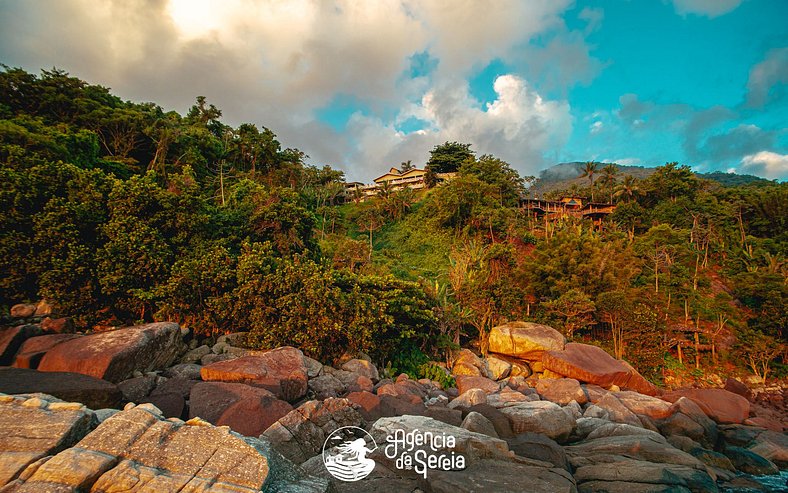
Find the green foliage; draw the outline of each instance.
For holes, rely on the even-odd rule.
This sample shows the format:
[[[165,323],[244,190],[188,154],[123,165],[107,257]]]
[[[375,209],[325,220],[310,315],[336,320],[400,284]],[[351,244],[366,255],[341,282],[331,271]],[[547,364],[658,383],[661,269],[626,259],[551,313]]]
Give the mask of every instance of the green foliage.
[[[444,368],[435,364],[428,363],[420,366],[419,371],[420,378],[426,378],[439,383],[444,390],[452,387],[456,387],[456,381],[452,375]]]
[[[464,144],[456,142],[448,142],[438,145],[430,152],[430,158],[427,163],[427,167],[434,173],[450,173],[457,172],[463,163],[474,157],[474,152],[470,150],[471,144]]]

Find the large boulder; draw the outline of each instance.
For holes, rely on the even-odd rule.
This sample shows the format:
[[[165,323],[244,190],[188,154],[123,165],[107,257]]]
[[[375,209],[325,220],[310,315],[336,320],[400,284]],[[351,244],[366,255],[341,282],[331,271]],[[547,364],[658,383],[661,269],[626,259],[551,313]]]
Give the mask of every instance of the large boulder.
[[[587,402],[587,398],[585,393],[577,380],[569,378],[553,379],[546,378],[538,380],[536,388],[537,392],[544,399],[562,405],[567,405],[573,400],[580,404]]]
[[[36,304],[16,304],[11,307],[10,312],[11,317],[16,318],[25,318],[34,317],[36,310]]]
[[[235,383],[243,383],[264,388],[272,392],[280,398],[291,402],[297,400],[306,395],[308,384],[307,370],[303,354],[300,350],[290,347],[281,347],[259,355],[252,355],[234,359],[216,362],[203,367],[200,371],[203,381],[215,381]]]
[[[569,462],[566,454],[562,447],[553,440],[541,434],[535,433],[521,433],[514,437],[507,440],[510,450],[519,456],[550,463],[557,467],[567,470],[570,470]]]
[[[421,482],[424,490],[436,493],[473,493],[488,492],[527,493],[576,493],[577,489],[571,475],[563,469],[520,464],[499,460],[481,460],[460,471],[430,471],[426,479]]]
[[[72,446],[84,437],[95,426],[93,412],[78,403],[66,403],[52,397],[43,395],[31,396],[13,396],[0,394],[0,428],[2,435],[0,442],[0,487],[12,481],[30,465],[43,458],[57,453]]]
[[[32,337],[24,341],[17,352],[12,366],[19,368],[23,368],[36,369],[44,355],[55,346],[69,340],[81,337],[80,335],[74,334],[50,334]]]
[[[557,404],[547,401],[535,401],[533,402],[524,402],[501,408],[500,411],[508,417],[514,434],[528,432],[540,433],[554,440],[561,441],[567,438],[575,425],[575,419],[567,413]]]
[[[653,419],[663,419],[668,417],[677,411],[670,404],[663,400],[636,392],[630,391],[621,391],[612,393],[619,401],[631,411],[636,414],[648,416]]]
[[[235,431],[243,435],[256,437],[262,434],[268,427],[294,409],[289,403],[279,399],[272,393],[265,389],[237,383],[211,382],[198,382],[191,389],[189,414],[190,418],[198,417],[218,426],[226,425]]]
[[[15,327],[4,327],[0,328],[0,366],[7,366],[11,365],[17,352],[25,341],[30,338],[42,334],[42,330],[40,326],[36,325],[23,325]]]
[[[788,467],[788,436],[784,433],[767,430],[759,434],[757,438],[747,448],[751,451],[774,463],[779,467],[784,469]]]
[[[379,381],[379,374],[377,368],[369,361],[361,359],[351,359],[342,365],[343,370],[361,375],[368,378],[374,382]]]
[[[489,394],[496,392],[501,388],[501,384],[482,376],[473,376],[459,375],[455,377],[457,388],[461,395],[471,389],[480,389]]]
[[[112,415],[74,447],[60,452],[17,483],[22,491],[163,491],[246,492],[261,491],[271,471],[262,445],[255,439],[239,437],[227,428],[216,428],[198,419],[189,423],[166,421],[154,406],[143,405]]]
[[[756,453],[751,450],[733,446],[724,448],[723,452],[731,461],[736,469],[742,472],[755,475],[772,475],[779,474],[779,468],[772,462]]]
[[[658,395],[659,391],[656,386],[643,377],[638,371],[627,362],[623,360],[618,361],[629,370],[630,374],[628,379],[620,387],[625,390],[630,390],[642,394],[650,396],[654,396]]]
[[[549,326],[528,322],[517,321],[491,328],[488,339],[488,348],[490,352],[497,353],[527,360],[539,361],[545,351],[562,350],[565,344],[564,336]]]
[[[602,349],[598,347],[579,343],[568,343],[562,351],[548,351],[543,354],[542,361],[544,368],[558,374],[584,382],[595,384],[604,387],[615,385],[621,386],[627,383],[631,374],[630,369],[621,362],[615,359]]]
[[[715,422],[706,415],[695,402],[687,398],[679,398],[671,407],[672,414],[668,417],[658,421],[658,427],[661,433],[665,436],[677,435],[687,437],[701,444],[707,448],[714,448],[717,442],[718,436],[718,428]]]
[[[734,393],[723,389],[700,389],[684,388],[665,393],[661,397],[665,400],[671,402],[676,402],[680,397],[685,397],[696,403],[704,413],[718,423],[727,424],[731,423],[735,424],[739,424],[746,420],[749,416],[750,404],[748,400],[740,395]]]
[[[79,402],[93,409],[112,408],[120,405],[122,396],[117,386],[107,381],[78,373],[56,372],[42,372],[29,369],[7,368],[0,368],[0,392],[8,394],[19,394],[44,393],[66,401]]]
[[[621,423],[639,427],[643,425],[637,415],[628,408],[616,397],[612,393],[608,393],[594,405],[605,411],[609,420],[617,423]]]
[[[47,352],[42,359],[38,368],[43,371],[80,373],[116,383],[132,377],[135,370],[144,372],[166,368],[174,361],[184,348],[180,328],[177,323],[159,322],[90,335],[60,343]]]

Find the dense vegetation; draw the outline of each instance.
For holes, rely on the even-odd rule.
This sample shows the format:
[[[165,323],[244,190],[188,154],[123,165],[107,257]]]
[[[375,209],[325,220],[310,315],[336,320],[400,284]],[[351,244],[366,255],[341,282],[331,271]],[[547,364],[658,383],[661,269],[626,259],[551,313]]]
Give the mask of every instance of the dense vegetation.
[[[623,175],[617,167],[586,163],[580,187],[575,183],[571,193],[617,202],[617,210],[601,229],[573,217],[554,222],[535,221],[517,208],[521,192],[536,179],[522,176],[494,155],[476,156],[470,145],[450,141],[434,149],[428,162],[430,183],[438,173],[458,173],[454,180],[426,191],[384,189],[373,201],[343,200],[342,172],[306,165],[303,152],[283,147],[271,130],[246,123],[235,129],[221,122],[221,111],[200,97],[185,117],[152,104],[124,102],[105,88],[89,84],[55,69],[38,76],[5,67],[0,83],[0,306],[44,297],[87,328],[161,319],[177,320],[205,335],[248,329],[248,344],[265,348],[289,343],[324,361],[348,351],[364,350],[379,362],[415,373],[433,371],[423,364],[459,344],[474,342],[485,352],[488,329],[507,320],[522,319],[550,323],[571,338],[601,345],[618,357],[629,360],[655,381],[683,366],[702,378],[703,369],[725,363],[747,365],[762,376],[771,369],[782,373],[786,321],[786,247],[788,243],[788,185],[764,181],[732,186],[699,178],[687,167],[670,162],[642,180]]]

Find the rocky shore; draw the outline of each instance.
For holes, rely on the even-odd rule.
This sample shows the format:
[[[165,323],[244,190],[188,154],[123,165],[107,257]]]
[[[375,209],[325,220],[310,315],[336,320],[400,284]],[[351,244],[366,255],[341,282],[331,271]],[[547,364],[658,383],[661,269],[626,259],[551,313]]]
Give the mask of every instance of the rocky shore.
[[[0,492],[156,491],[407,492],[669,492],[768,491],[755,478],[788,468],[788,441],[782,394],[771,394],[769,408],[741,383],[731,379],[724,388],[663,391],[650,384],[635,369],[594,346],[570,343],[550,327],[520,321],[493,329],[486,359],[466,349],[457,352],[445,376],[455,378],[456,386],[444,389],[439,382],[383,375],[364,354],[356,354],[327,366],[290,347],[255,352],[240,347],[240,333],[200,340],[176,324],[166,322],[77,335],[66,321],[47,319],[31,307],[16,310],[17,322],[0,329]],[[326,441],[337,429],[350,426],[365,430],[374,470],[359,482],[335,480],[323,464]],[[433,442],[409,444],[414,457],[440,456],[424,475],[415,467],[403,467],[403,453],[391,454],[385,446],[397,433],[444,438],[438,453]]]

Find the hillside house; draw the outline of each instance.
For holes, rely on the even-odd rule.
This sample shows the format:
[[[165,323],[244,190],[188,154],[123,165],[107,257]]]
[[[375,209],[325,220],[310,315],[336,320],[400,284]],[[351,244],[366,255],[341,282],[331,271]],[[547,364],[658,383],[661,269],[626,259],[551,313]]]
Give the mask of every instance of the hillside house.
[[[599,226],[605,218],[615,210],[615,205],[610,203],[586,202],[584,198],[578,197],[565,197],[559,200],[552,200],[521,198],[520,203],[520,207],[529,217],[539,220],[552,221],[570,216],[591,219],[595,225]]]
[[[372,184],[366,185],[359,182],[350,182],[345,184],[345,194],[346,200],[358,200],[363,201],[378,194],[382,188],[386,187],[391,191],[401,190],[407,188],[418,190],[426,188],[425,178],[428,170],[415,168],[405,172],[403,172],[396,168],[392,167],[388,172],[374,179]],[[439,183],[451,180],[456,176],[456,173],[441,173],[436,175],[437,182]]]

